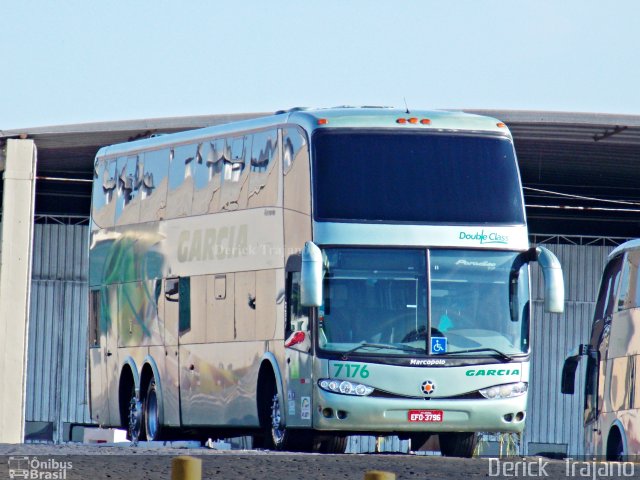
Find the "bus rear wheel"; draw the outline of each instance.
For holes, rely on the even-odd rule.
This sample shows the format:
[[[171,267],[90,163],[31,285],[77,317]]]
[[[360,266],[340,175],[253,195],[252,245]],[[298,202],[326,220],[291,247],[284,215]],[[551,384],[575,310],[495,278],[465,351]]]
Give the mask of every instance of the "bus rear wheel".
[[[474,432],[448,432],[448,433],[439,433],[440,449],[443,456],[454,457],[471,458],[475,450],[478,440],[478,435]]]
[[[127,418],[128,422],[127,428],[128,436],[132,443],[136,444],[140,440],[145,440],[143,431],[142,433],[143,415],[143,406],[133,386],[128,407],[128,414]]]
[[[149,441],[160,440],[162,427],[161,429],[157,392],[157,388],[155,378],[152,377],[149,383],[144,401],[144,426],[147,440]]]

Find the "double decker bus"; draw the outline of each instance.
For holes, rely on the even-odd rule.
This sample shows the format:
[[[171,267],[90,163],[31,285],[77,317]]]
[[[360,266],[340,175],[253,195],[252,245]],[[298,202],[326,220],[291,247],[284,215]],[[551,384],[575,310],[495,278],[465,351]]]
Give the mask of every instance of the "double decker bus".
[[[341,108],[316,110],[296,109],[257,119],[102,147],[95,161],[90,256],[90,381],[92,418],[101,425],[127,427],[132,438],[153,440],[175,435],[253,435],[255,447],[328,452],[344,451],[348,434],[397,435],[418,444],[437,433],[444,455],[471,456],[479,432],[521,432],[526,415],[530,346],[530,262],[539,262],[546,282],[545,304],[548,311],[562,311],[564,294],[560,264],[549,250],[529,247],[521,184],[512,139],[506,126],[495,119],[458,112],[404,111],[382,108]]]
[[[640,385],[637,379],[640,368],[640,240],[631,240],[617,247],[610,254],[603,272],[594,314],[589,343],[580,345],[565,361],[562,374],[562,393],[575,394],[575,375],[581,360],[585,356],[584,380],[584,455],[618,461],[630,458],[640,458]]]

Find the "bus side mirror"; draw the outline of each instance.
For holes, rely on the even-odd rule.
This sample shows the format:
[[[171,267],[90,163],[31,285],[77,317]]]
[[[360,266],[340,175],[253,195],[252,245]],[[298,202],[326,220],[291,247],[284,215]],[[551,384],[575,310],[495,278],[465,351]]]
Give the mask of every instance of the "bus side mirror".
[[[564,363],[561,380],[561,393],[572,395],[575,393],[575,373],[582,357],[587,354],[588,349],[588,345],[580,345],[579,350],[577,354],[567,358]]]
[[[323,297],[323,260],[322,253],[319,248],[313,242],[307,241],[302,251],[301,279],[300,283],[301,305],[307,307],[318,307],[322,305]]]
[[[544,281],[544,307],[546,312],[555,313],[564,313],[564,283],[561,265],[556,256],[550,251],[543,247],[536,247],[536,258],[542,270]]]

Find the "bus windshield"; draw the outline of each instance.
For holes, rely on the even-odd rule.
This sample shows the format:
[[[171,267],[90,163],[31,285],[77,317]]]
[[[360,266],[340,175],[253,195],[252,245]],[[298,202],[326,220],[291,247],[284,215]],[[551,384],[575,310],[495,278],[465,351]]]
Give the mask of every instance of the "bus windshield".
[[[435,133],[429,132],[366,131],[350,129],[335,130],[323,129],[314,133],[314,214],[317,221],[343,221],[465,224],[524,224],[524,209],[513,145],[507,137]]]
[[[381,355],[446,355],[493,356],[495,351],[509,355],[528,353],[529,320],[529,266],[522,262],[518,254],[511,252],[449,250],[331,248],[325,250],[326,262],[323,305],[319,309],[318,335],[320,348],[326,351]]]

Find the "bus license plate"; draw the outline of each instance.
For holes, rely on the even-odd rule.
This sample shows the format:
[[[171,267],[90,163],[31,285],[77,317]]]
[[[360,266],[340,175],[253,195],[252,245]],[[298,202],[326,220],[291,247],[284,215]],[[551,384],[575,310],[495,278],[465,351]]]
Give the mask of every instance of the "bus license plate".
[[[426,423],[443,422],[443,410],[409,410],[408,413],[408,422],[422,422]]]

